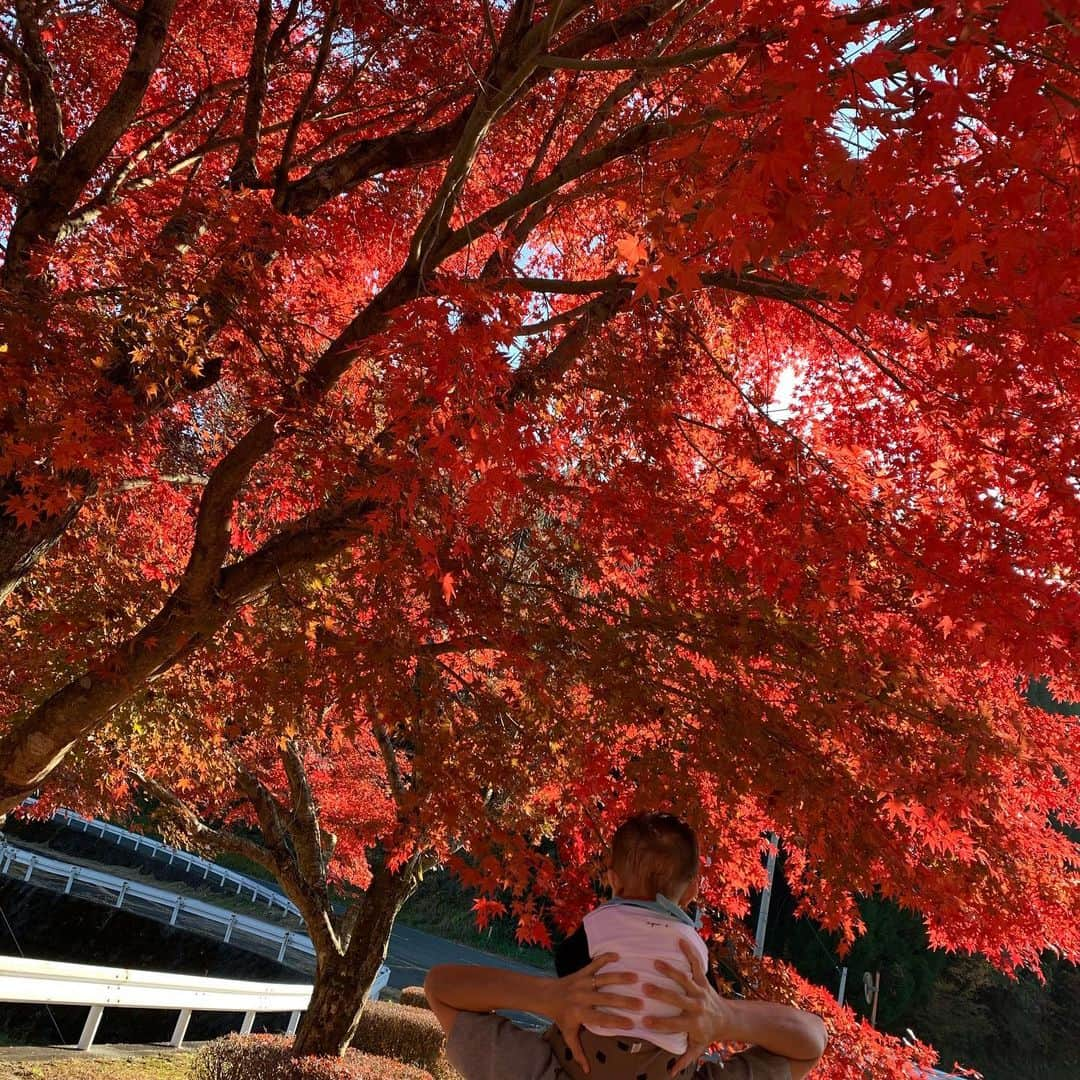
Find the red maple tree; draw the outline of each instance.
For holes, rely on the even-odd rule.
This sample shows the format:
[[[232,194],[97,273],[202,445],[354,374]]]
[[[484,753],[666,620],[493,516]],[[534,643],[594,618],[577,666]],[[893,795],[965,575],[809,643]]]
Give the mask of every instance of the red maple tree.
[[[476,835],[459,808],[468,784],[528,794],[491,837],[550,835],[581,856],[630,802],[684,806],[708,841],[718,905],[735,910],[756,877],[760,830],[779,829],[804,908],[827,925],[857,931],[854,895],[876,889],[925,914],[934,944],[982,951],[1004,967],[1033,963],[1048,945],[1076,956],[1077,848],[1057,826],[1078,821],[1075,731],[1069,718],[1031,710],[1017,690],[1028,673],[1047,673],[1060,696],[1075,695],[1078,264],[1076,214],[1080,40],[1074,4],[631,3],[623,0],[389,5],[365,3],[18,3],[0,31],[0,189],[6,237],[0,317],[0,587],[7,672],[0,674],[0,811],[42,785],[75,750],[72,773],[180,705],[243,755],[248,719],[238,705],[256,692],[272,638],[321,643],[324,662],[350,674],[330,703],[352,719],[351,747],[414,751],[417,723],[446,778],[408,827]],[[526,845],[517,859],[479,861],[483,881],[552,890]],[[307,720],[295,730],[320,755],[346,752]],[[275,740],[252,758],[271,770]]]

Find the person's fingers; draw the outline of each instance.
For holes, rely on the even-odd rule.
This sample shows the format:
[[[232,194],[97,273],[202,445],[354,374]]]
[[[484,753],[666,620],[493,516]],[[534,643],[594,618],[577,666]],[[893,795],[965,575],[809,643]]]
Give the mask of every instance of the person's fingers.
[[[662,960],[655,960],[654,965],[656,970],[679,985],[688,995],[694,994],[699,985],[682,971]]]
[[[689,995],[679,990],[675,990],[659,986],[655,984],[646,983],[642,987],[642,994],[651,1000],[661,1001],[676,1007],[681,1010],[685,1010],[687,1006],[693,1004],[688,999]]]
[[[629,1017],[596,1008],[588,1010],[587,1023],[597,1026],[624,1029],[629,1029],[635,1026],[634,1020]]]
[[[601,954],[594,958],[584,967],[580,970],[585,973],[592,974],[611,963],[617,961],[620,956],[616,953],[609,952]]]
[[[704,968],[698,954],[687,940],[683,939],[679,944],[684,955],[687,959],[690,965],[693,982],[700,987],[704,987],[707,983]]]
[[[589,1062],[580,1042],[580,1026],[574,1028],[572,1032],[562,1031],[567,1045],[571,1052],[574,1058],[582,1068],[583,1072],[589,1073],[590,1069]]]
[[[613,993],[606,993],[598,991],[590,997],[589,1003],[591,1007],[600,1007],[637,1012],[642,1011],[645,1007],[645,1002],[639,997]]]
[[[687,1024],[685,1016],[665,1017],[646,1016],[642,1022],[644,1026],[652,1030],[663,1033],[676,1033],[687,1034]]]
[[[669,1071],[669,1076],[674,1077],[678,1075],[686,1068],[692,1064],[696,1065],[705,1047],[690,1046],[685,1054],[677,1060],[673,1067]]]
[[[593,984],[596,988],[612,985],[626,985],[638,982],[638,975],[633,972],[612,972],[607,974],[597,974],[592,977]]]

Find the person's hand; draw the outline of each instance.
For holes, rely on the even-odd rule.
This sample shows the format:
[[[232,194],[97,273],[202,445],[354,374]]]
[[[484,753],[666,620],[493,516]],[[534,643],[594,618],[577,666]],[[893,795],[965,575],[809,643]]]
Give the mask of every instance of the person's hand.
[[[619,958],[617,954],[607,953],[596,957],[587,966],[572,974],[553,981],[550,993],[550,1004],[547,1011],[562,1033],[568,1047],[585,1072],[589,1073],[589,1063],[581,1045],[579,1028],[586,1023],[613,1028],[631,1028],[635,1023],[630,1017],[609,1012],[608,1008],[639,1011],[645,1006],[641,998],[611,992],[609,988],[637,982],[637,976],[631,972],[617,972],[603,973],[602,969]]]
[[[689,963],[691,970],[691,977],[661,960],[655,962],[656,969],[677,984],[678,990],[670,989],[647,983],[642,988],[646,997],[663,1002],[679,1010],[677,1015],[666,1017],[646,1017],[643,1025],[655,1031],[669,1033],[686,1033],[688,1041],[687,1051],[672,1067],[670,1073],[673,1077],[699,1058],[712,1043],[723,1040],[731,1022],[731,1007],[708,983],[704,970],[696,953],[688,942],[681,941],[680,946]]]

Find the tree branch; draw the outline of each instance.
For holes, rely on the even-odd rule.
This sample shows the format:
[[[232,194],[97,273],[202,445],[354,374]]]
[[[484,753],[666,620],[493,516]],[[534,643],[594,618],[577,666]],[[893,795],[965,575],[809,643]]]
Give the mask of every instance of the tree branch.
[[[286,823],[292,842],[300,872],[306,881],[325,891],[327,883],[326,875],[328,856],[324,848],[324,834],[319,823],[318,809],[312,792],[300,750],[294,739],[288,739],[279,751],[289,786],[292,803],[292,813]]]
[[[60,159],[47,169],[39,169],[30,182],[9,233],[3,270],[3,282],[9,287],[17,287],[24,275],[31,248],[39,242],[51,243],[85,187],[133,120],[159,62],[176,0],[145,0],[136,20],[136,36],[127,65],[113,93],[89,125]],[[50,115],[46,118],[46,131],[51,131],[59,116],[45,98],[43,103]],[[28,10],[28,0],[20,0],[20,5]]]
[[[322,954],[330,950],[340,955],[343,949],[325,880],[321,883],[313,882],[304,874],[297,851],[290,843],[291,835],[285,818],[276,797],[249,769],[237,763],[237,776],[239,784],[255,810],[268,854],[275,864],[275,875],[285,891],[301,911],[318,953]]]
[[[213,853],[226,852],[241,856],[254,862],[276,876],[278,867],[265,848],[253,841],[234,833],[211,827],[185,802],[172,790],[156,779],[147,775],[138,769],[131,769],[131,775],[140,787],[162,806],[161,812],[169,817],[177,829],[196,851],[205,850]]]
[[[274,206],[281,210],[287,187],[290,163],[302,123],[311,105],[330,54],[330,49],[339,18],[340,0],[331,0],[325,19],[319,50],[306,87],[294,111],[284,140],[275,180]]]
[[[268,46],[272,16],[271,0],[259,0],[247,77],[248,88],[242,132],[236,159],[228,181],[229,186],[235,189],[251,186],[257,179],[255,159],[259,144],[261,123],[268,78]]]

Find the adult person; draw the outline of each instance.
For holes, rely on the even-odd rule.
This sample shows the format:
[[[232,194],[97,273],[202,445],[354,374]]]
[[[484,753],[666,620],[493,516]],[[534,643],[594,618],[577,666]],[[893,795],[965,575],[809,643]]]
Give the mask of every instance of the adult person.
[[[821,1059],[827,1040],[822,1018],[793,1007],[775,1003],[724,999],[710,986],[698,957],[688,947],[685,951],[692,975],[659,960],[656,968],[675,988],[643,982],[638,997],[612,989],[638,983],[639,976],[628,971],[604,973],[619,957],[604,953],[573,974],[559,978],[477,966],[443,965],[431,969],[425,984],[429,1002],[447,1037],[447,1058],[467,1080],[572,1080],[576,1069],[597,1079],[610,1076],[602,1063],[590,1062],[581,1045],[580,1032],[585,1024],[632,1029],[648,998],[667,1004],[674,1015],[645,1018],[645,1025],[664,1032],[685,1032],[689,1046],[686,1056],[671,1063],[670,1075],[688,1074],[695,1080],[802,1080]],[[534,1011],[550,1017],[573,1054],[573,1063],[556,1060],[550,1041],[493,1013],[500,1009]],[[748,1043],[751,1048],[720,1063],[696,1060],[714,1042]],[[611,1080],[637,1080],[631,1075]]]
[[[808,1073],[824,1051],[825,1031],[820,1018],[785,1005],[723,1000],[707,978],[707,950],[686,910],[696,898],[702,864],[695,830],[677,816],[652,811],[635,814],[621,824],[611,840],[605,877],[612,896],[585,916],[582,925],[555,954],[560,979],[551,979],[452,964],[432,969],[425,984],[428,999],[447,1035],[447,1056],[467,1080],[582,1080],[590,1073],[594,1080],[706,1080],[722,1067],[725,1080],[740,1076],[760,1080],[797,1080]],[[548,1014],[556,1023],[543,1035],[525,1031],[492,1014],[496,1009],[520,1009]],[[723,1065],[698,1063],[704,1048],[718,1041],[750,1043],[752,1048]],[[639,985],[642,998],[616,993],[614,987]],[[615,1005],[617,1015],[600,1007]]]

